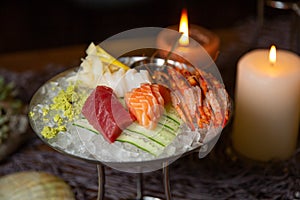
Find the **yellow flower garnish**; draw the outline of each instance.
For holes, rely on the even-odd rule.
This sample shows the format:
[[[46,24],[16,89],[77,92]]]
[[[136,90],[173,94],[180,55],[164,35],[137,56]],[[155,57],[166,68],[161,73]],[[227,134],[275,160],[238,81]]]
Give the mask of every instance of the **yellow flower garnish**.
[[[29,112],[29,117],[32,118],[34,117],[35,113],[32,111]]]
[[[47,138],[45,139],[50,139],[54,137],[58,134],[59,131],[55,128],[49,127],[50,126],[45,126],[42,131],[41,133],[43,137]]]
[[[54,116],[54,122],[57,122],[58,125],[61,125],[63,122],[63,120],[58,114]]]
[[[64,126],[53,127],[45,126],[42,131],[41,133],[43,137],[47,138],[45,139],[50,139],[55,137],[60,131],[66,131],[66,127]]]
[[[44,118],[43,117],[44,122],[48,122],[50,121],[54,122],[55,126],[53,127],[45,126],[42,131],[41,133],[45,138],[50,139],[56,136],[59,132],[63,132],[67,131],[67,123],[73,121],[75,117],[79,116],[81,112],[81,109],[86,99],[87,95],[80,93],[80,96],[75,90],[77,86],[73,85],[69,85],[66,89],[67,90],[60,90],[56,96],[52,99],[52,103],[49,108],[43,108],[42,110]],[[51,110],[51,113],[55,113],[55,115],[50,114]]]
[[[45,108],[42,109],[43,115],[44,116],[45,116],[49,113],[49,109]]]

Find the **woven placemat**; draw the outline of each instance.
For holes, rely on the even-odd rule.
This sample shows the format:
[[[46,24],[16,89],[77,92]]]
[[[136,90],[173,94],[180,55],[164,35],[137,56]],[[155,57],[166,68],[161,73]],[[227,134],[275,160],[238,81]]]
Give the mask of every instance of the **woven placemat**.
[[[295,153],[292,158],[286,161],[282,161],[265,163],[258,163],[242,159],[236,156],[230,147],[229,130],[224,130],[222,136],[213,150],[206,158],[199,159],[197,153],[194,153],[179,159],[170,165],[169,169],[172,197],[177,200],[220,199],[300,199],[300,159],[299,148]],[[48,147],[39,138],[34,137],[16,153],[0,164],[0,175],[10,174],[15,172],[31,170],[48,172],[64,179],[72,188],[78,200],[93,200],[97,198],[98,183],[96,165],[57,152]],[[106,199],[125,199],[135,197],[136,189],[137,175],[118,171],[105,166],[106,181],[105,190]],[[162,171],[157,171],[144,174],[144,194],[164,198],[164,193]]]

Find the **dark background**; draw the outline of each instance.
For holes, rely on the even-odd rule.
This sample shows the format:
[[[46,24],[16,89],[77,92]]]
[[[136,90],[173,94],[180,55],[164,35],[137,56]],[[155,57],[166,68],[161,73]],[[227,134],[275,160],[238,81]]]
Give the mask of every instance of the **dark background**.
[[[183,7],[188,8],[189,22],[195,24],[200,25],[210,29],[220,29],[230,27],[246,19],[247,17],[256,15],[256,0],[233,0],[219,1],[189,0],[185,1],[179,0],[84,0],[0,0],[0,53],[6,53],[24,50],[39,49],[63,46],[68,45],[95,42],[100,42],[108,37],[120,32],[133,28],[148,26],[164,27],[179,23],[180,14]]]

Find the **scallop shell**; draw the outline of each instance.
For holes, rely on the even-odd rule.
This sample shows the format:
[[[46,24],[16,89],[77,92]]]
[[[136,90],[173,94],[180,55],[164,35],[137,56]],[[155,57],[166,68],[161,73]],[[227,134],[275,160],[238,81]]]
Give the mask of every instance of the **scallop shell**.
[[[0,199],[3,200],[63,200],[76,200],[70,186],[60,178],[56,176],[43,172],[38,172],[30,171],[28,172],[19,172],[7,175],[0,178]]]

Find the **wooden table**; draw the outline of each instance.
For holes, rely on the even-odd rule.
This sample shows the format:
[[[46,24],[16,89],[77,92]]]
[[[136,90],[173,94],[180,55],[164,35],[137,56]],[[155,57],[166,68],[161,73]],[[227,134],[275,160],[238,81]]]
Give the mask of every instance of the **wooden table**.
[[[0,68],[5,68],[14,71],[19,72],[23,72],[29,70],[34,70],[38,71],[42,70],[44,65],[45,66],[50,63],[56,65],[70,67],[78,66],[81,62],[81,58],[85,58],[85,50],[89,44],[81,44],[79,45],[60,47],[51,49],[31,50],[33,51],[18,52],[6,54],[0,54]]]

